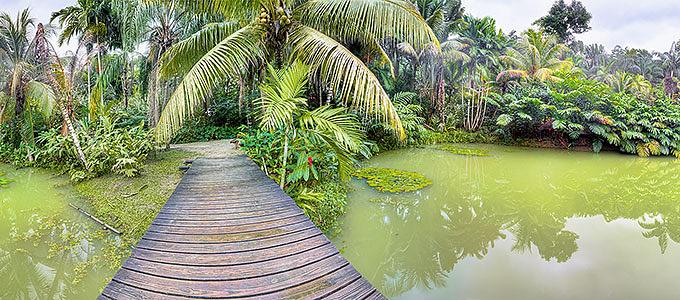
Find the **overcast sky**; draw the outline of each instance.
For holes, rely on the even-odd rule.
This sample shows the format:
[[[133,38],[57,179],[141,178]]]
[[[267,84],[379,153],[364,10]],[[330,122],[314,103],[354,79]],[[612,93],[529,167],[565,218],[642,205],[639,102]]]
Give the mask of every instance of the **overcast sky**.
[[[659,51],[668,51],[672,42],[680,39],[680,0],[581,0],[593,16],[591,23],[592,31],[576,36],[587,43],[602,43],[609,49],[617,45],[633,47]],[[479,17],[486,16],[491,16],[495,18],[502,29],[508,33],[512,30],[523,31],[530,27],[535,20],[546,14],[554,1],[550,0],[463,0],[467,12]],[[0,0],[0,10],[9,12],[14,15],[20,8],[31,7],[34,16],[43,22],[47,22],[51,13],[65,6],[73,4],[76,0]]]
[[[592,31],[576,36],[587,43],[597,43],[604,44],[609,50],[617,45],[660,51],[669,51],[672,42],[680,39],[680,0],[581,0],[593,16],[591,23]],[[497,21],[499,26],[507,32],[513,30],[524,31],[537,19],[547,14],[555,0],[462,0],[467,12],[479,17],[484,16],[493,16]]]

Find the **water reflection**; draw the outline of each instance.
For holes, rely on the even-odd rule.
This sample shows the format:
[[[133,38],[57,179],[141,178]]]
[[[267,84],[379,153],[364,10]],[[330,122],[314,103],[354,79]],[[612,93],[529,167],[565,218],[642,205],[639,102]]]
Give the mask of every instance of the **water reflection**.
[[[52,188],[49,184],[55,182],[40,180],[49,188],[43,189],[31,183],[31,177],[17,178],[17,183],[11,185],[0,192],[0,279],[0,299],[81,299],[96,298],[101,288],[115,271],[118,255],[122,255],[118,240],[75,213],[61,208],[61,203],[54,204],[65,199],[55,199]],[[40,203],[44,205],[33,205]]]
[[[346,221],[340,243],[345,242],[346,257],[389,297],[399,296],[411,290],[430,290],[447,287],[457,264],[467,258],[484,259],[499,241],[512,240],[511,253],[536,256],[548,263],[568,264],[579,250],[579,234],[566,228],[571,219],[603,216],[607,223],[621,218],[637,222],[641,238],[657,240],[659,246],[658,255],[665,253],[671,244],[680,243],[680,172],[680,166],[675,160],[641,159],[611,155],[567,154],[536,150],[525,153],[498,147],[492,157],[455,157],[433,150],[407,150],[377,157],[371,164],[377,166],[392,167],[421,172],[434,180],[434,186],[415,194],[384,196],[366,188],[363,183],[357,182],[357,191],[352,195],[353,203]]]

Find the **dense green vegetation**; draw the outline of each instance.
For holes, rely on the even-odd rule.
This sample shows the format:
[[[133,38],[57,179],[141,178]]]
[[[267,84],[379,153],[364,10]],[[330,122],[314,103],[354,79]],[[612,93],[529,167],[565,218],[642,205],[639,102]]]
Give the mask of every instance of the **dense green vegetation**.
[[[522,33],[502,31],[491,17],[479,18],[466,13],[461,0],[367,1],[325,0],[214,0],[202,1],[80,0],[72,6],[53,13],[50,27],[32,18],[29,10],[0,15],[0,46],[2,91],[0,95],[0,161],[22,166],[50,168],[69,175],[74,181],[98,182],[99,178],[147,176],[153,167],[148,158],[169,144],[237,137],[243,150],[289,193],[316,223],[328,230],[344,209],[346,185],[359,161],[382,150],[430,144],[482,142],[616,151],[644,156],[680,156],[680,82],[680,43],[673,43],[668,52],[617,47],[608,52],[600,45],[584,45],[577,36],[590,29],[591,16],[581,1],[557,1],[548,14]],[[125,200],[115,205],[94,205],[100,217],[109,214],[107,207],[123,207]],[[76,45],[70,52],[56,52],[57,46]],[[459,154],[482,154],[451,148],[441,148]],[[160,198],[144,199],[155,204]]]

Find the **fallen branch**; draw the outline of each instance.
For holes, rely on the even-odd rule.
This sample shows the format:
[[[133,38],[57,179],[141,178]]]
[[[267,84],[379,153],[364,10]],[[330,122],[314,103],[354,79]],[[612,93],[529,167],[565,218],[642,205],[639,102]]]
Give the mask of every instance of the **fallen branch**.
[[[77,210],[94,221],[105,227],[107,229],[121,236],[121,232],[92,215],[80,208],[76,206],[69,202],[69,206]]]
[[[148,185],[144,185],[136,192],[125,194],[122,195],[123,198],[129,198],[138,195],[140,192],[148,187]]]

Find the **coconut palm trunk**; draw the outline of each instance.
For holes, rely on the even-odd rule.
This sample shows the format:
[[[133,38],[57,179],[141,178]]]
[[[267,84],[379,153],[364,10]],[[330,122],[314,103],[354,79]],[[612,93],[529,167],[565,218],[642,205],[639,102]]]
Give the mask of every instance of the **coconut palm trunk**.
[[[37,27],[36,35],[34,42],[37,61],[42,65],[43,73],[44,77],[46,78],[58,99],[57,104],[62,115],[64,127],[66,128],[66,133],[70,135],[79,159],[86,170],[89,170],[89,165],[80,143],[78,135],[72,121],[72,111],[66,106],[73,101],[71,84],[67,77],[63,66],[54,48],[46,38],[44,26],[41,22]]]

